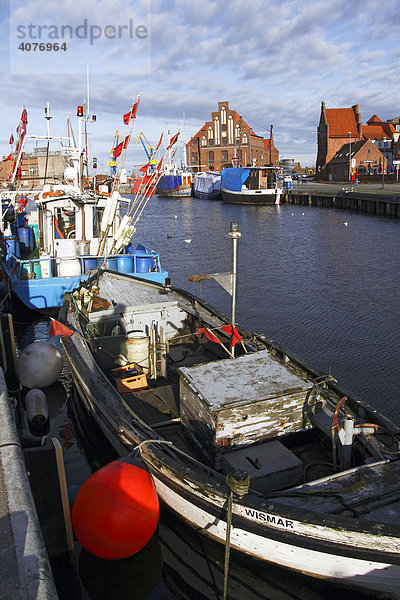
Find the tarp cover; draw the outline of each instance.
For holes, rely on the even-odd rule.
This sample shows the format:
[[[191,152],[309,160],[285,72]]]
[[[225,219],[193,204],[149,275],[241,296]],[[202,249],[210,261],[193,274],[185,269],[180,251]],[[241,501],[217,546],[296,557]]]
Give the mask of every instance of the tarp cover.
[[[208,193],[215,191],[220,189],[221,181],[221,177],[219,174],[208,172],[200,173],[195,175],[195,190],[199,192]]]
[[[162,190],[173,190],[177,188],[178,186],[182,185],[182,180],[181,176],[171,175],[163,175],[161,177],[157,187]]]
[[[243,183],[246,181],[250,173],[250,168],[235,167],[233,168],[223,169],[221,172],[221,186],[225,189],[232,191],[241,191]]]

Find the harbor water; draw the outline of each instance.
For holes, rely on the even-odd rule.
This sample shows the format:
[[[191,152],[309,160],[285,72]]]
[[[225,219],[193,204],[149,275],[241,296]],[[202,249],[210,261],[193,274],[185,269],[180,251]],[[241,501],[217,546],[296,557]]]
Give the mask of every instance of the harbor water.
[[[238,245],[237,321],[247,329],[261,333],[322,374],[331,373],[345,393],[366,401],[400,425],[400,343],[397,327],[400,304],[400,285],[397,266],[400,253],[400,220],[330,209],[289,205],[259,207],[230,205],[221,202],[189,198],[161,198],[154,196],[147,206],[134,239],[160,252],[162,264],[169,272],[173,284],[200,296],[229,316],[231,298],[213,279],[195,283],[188,282],[188,276],[231,271],[232,243],[228,235],[231,221],[238,222],[242,236]],[[218,599],[222,597],[224,548],[200,536],[163,509],[158,531],[148,546],[134,558],[109,563],[96,559],[77,546],[76,551],[81,590],[72,589],[65,583],[65,597],[96,600],[133,599],[161,600],[190,599]],[[355,600],[375,597],[346,591],[337,586],[252,561],[233,552],[229,571],[228,598],[254,600],[263,598],[273,600],[342,598]],[[113,458],[93,423],[84,423],[77,411],[67,369],[63,370],[62,383],[49,401],[51,428],[49,435],[62,440],[67,474],[67,482],[71,489],[80,485],[92,471]],[[21,318],[14,317],[19,349],[36,339],[47,339],[49,322],[45,319],[29,325]]]

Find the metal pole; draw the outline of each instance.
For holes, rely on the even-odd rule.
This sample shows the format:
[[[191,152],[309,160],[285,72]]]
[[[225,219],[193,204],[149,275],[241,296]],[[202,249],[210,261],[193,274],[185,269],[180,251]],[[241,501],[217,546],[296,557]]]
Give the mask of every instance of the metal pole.
[[[231,323],[233,327],[235,325],[236,317],[236,298],[237,276],[237,241],[242,235],[239,230],[239,223],[235,222],[230,222],[230,231],[228,235],[232,238],[232,264],[231,281],[232,285],[231,302]],[[235,353],[235,348],[233,345],[232,350],[233,357]]]
[[[349,181],[351,181],[351,133],[349,130],[348,134],[349,132]]]
[[[383,139],[383,155],[382,172],[382,189],[384,189],[384,180],[385,162],[385,143],[387,138],[385,136]]]

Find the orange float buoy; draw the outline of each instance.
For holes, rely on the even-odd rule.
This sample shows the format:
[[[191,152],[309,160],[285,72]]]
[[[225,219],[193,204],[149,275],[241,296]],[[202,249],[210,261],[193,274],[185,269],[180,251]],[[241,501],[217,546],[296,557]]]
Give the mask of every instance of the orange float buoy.
[[[120,461],[114,461],[93,474],[80,488],[73,503],[72,520],[75,533],[82,546],[89,552],[100,558],[115,560],[126,558],[136,553],[146,545],[154,533],[157,526],[159,515],[159,503],[153,480],[148,472],[134,465]]]

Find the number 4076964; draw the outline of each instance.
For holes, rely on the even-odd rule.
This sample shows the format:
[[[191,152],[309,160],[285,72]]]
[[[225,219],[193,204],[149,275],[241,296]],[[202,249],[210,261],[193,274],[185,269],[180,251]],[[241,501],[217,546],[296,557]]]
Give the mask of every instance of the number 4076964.
[[[18,49],[22,51],[37,51],[41,52],[50,51],[67,51],[67,45],[65,41],[61,45],[57,42],[53,43],[47,42],[49,43],[29,42],[21,42]]]

